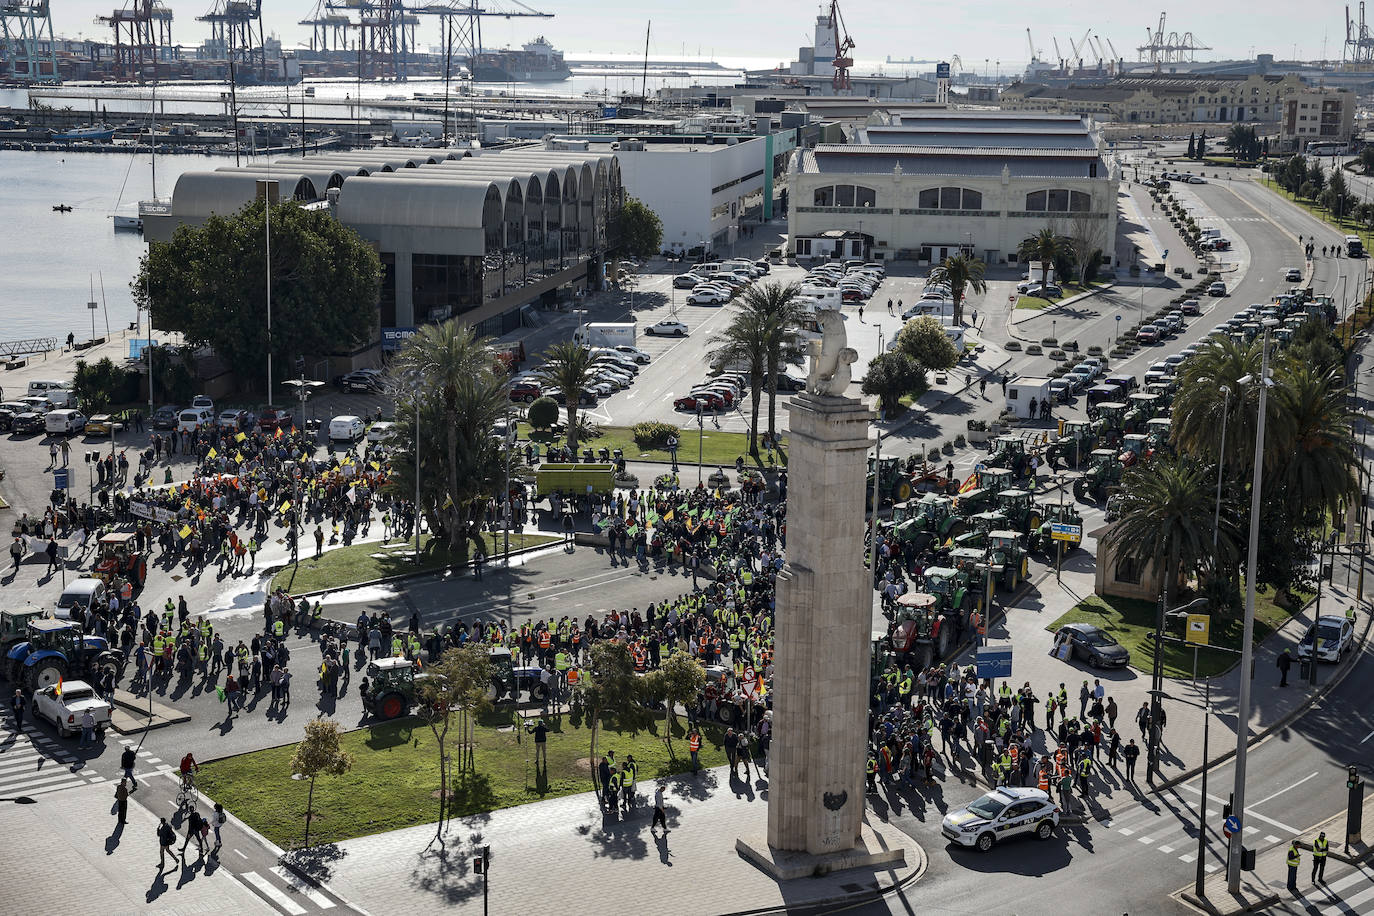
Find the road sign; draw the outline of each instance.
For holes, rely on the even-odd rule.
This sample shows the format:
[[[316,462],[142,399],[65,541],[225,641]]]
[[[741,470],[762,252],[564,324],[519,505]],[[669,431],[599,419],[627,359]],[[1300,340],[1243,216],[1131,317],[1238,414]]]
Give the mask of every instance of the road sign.
[[[753,666],[746,666],[742,674],[741,683],[743,689],[745,693],[752,696],[757,691],[757,678],[755,670]]]
[[[1071,543],[1080,543],[1082,539],[1082,526],[1053,522],[1051,524],[1051,536],[1053,540],[1064,541]]]
[[[1169,249],[1164,249],[1162,257],[1166,260],[1169,254]]]
[[[63,468],[55,469],[53,473],[54,489],[67,489],[69,486],[69,473],[67,469]]]
[[[1122,319],[1122,316],[1119,314],[1115,316],[1115,320],[1119,323]]]
[[[1012,674],[1012,646],[979,646],[977,650],[977,675],[980,679],[987,678],[1009,678]]]
[[[1188,614],[1185,635],[1186,642],[1204,646],[1209,645],[1210,616],[1205,614]]]
[[[1234,834],[1240,832],[1241,826],[1239,818],[1234,815],[1227,817],[1224,823],[1223,828],[1224,835],[1228,839]]]

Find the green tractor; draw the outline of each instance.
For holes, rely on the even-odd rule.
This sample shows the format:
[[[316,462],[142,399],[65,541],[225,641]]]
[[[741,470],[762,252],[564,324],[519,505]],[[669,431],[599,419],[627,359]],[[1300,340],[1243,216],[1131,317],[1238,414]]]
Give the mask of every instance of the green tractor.
[[[1047,456],[1049,463],[1053,469],[1060,460],[1068,467],[1076,468],[1081,467],[1097,443],[1097,436],[1093,430],[1091,422],[1084,420],[1067,420],[1062,422],[1058,439],[1048,447]]]
[[[961,570],[944,567],[933,567],[925,571],[925,591],[908,593],[899,597],[890,635],[891,644],[898,657],[920,667],[925,667],[946,656],[953,646],[955,621],[964,611],[969,581],[968,575]]]
[[[893,528],[895,535],[900,542],[909,543],[917,555],[935,544],[957,536],[965,530],[967,522],[954,510],[954,503],[949,497],[928,494],[915,504],[917,508],[914,515],[905,519]]]
[[[967,518],[964,522],[967,527],[962,533],[954,537],[954,546],[961,548],[981,548],[991,531],[1007,527],[1007,519],[1002,512],[996,510],[976,514]]]
[[[1123,437],[1118,455],[1118,459],[1126,469],[1139,463],[1143,464],[1153,457],[1154,451],[1151,445],[1149,436],[1144,433],[1129,433]]]
[[[1073,503],[1049,503],[1041,506],[1044,517],[1041,525],[1029,533],[1027,543],[1032,552],[1050,551],[1054,544],[1052,536],[1052,525],[1056,523],[1078,526],[1082,527],[1082,516]],[[1074,545],[1070,543],[1067,548],[1071,550]]]
[[[878,463],[878,490],[881,506],[904,502],[911,498],[913,490],[909,475],[903,470],[902,459],[893,457],[880,459]],[[866,481],[866,499],[871,510],[872,495],[874,484],[874,463],[871,456],[868,460],[868,471]]]
[[[1167,417],[1156,417],[1147,422],[1144,432],[1148,439],[1150,447],[1156,452],[1171,450],[1171,419]]]
[[[425,676],[417,674],[415,663],[402,657],[385,657],[375,659],[368,664],[366,671],[368,682],[367,688],[362,694],[362,701],[366,712],[385,720],[397,719],[408,714],[416,703],[415,678]]]
[[[989,552],[989,561],[992,565],[997,584],[1002,590],[1014,590],[1029,574],[1028,553],[1022,543],[1021,533],[1011,530],[998,530],[990,533]]]
[[[986,511],[994,506],[996,494],[1013,486],[1015,477],[1014,472],[1006,468],[985,468],[978,472],[977,487],[962,493],[957,497],[956,508],[960,515],[967,517]]]
[[[1123,417],[1122,428],[1125,433],[1132,433],[1140,431],[1150,419],[1160,415],[1166,407],[1162,394],[1151,392],[1136,392],[1128,396],[1128,408]]]
[[[1123,402],[1103,402],[1089,408],[1088,412],[1091,423],[1091,431],[1096,438],[1098,446],[1114,444],[1125,431],[1125,416],[1129,407]]]
[[[1100,448],[1093,451],[1090,456],[1090,465],[1087,471],[1074,482],[1073,489],[1076,500],[1099,502],[1107,495],[1109,489],[1120,483],[1124,472],[1124,468],[1115,449]]]
[[[28,631],[27,626],[29,621],[43,618],[44,611],[30,607],[22,611],[0,611],[0,652],[7,652],[14,644],[28,639]]]
[[[1017,479],[1024,477],[1029,466],[1030,458],[1027,453],[1025,440],[1019,436],[1003,435],[995,438],[991,445],[989,454],[983,463],[988,468],[1009,468]]]
[[[1033,500],[1033,495],[1028,491],[1010,488],[999,493],[996,498],[998,510],[1005,518],[1007,523],[1004,527],[1012,528],[1028,533],[1040,525],[1043,514]]]

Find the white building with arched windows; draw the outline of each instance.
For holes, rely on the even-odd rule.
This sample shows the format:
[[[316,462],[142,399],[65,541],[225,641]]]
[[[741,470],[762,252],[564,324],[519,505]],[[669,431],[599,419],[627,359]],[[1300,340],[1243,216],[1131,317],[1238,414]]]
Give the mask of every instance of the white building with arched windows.
[[[1064,235],[1086,236],[1110,258],[1115,247],[1119,174],[1112,174],[1103,155],[1101,138],[1088,122],[1076,116],[994,111],[930,110],[892,116],[877,114],[845,144],[823,144],[795,154],[790,171],[789,252],[800,260],[835,258],[913,259],[933,263],[962,250],[973,253],[991,266],[1014,262],[1020,242],[1048,225]]]

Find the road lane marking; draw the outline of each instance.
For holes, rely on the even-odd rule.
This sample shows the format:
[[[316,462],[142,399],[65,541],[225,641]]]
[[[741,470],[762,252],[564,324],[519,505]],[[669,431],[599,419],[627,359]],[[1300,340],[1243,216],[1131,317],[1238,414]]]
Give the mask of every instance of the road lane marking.
[[[285,894],[256,872],[250,871],[241,873],[239,877],[249,882],[264,896],[274,903],[291,916],[301,916],[308,911],[298,905]]]
[[[1244,817],[1251,817],[1295,835],[1300,834],[1302,831],[1251,810],[1244,811]],[[1188,783],[1180,787],[1195,794],[1201,794],[1200,789]],[[1225,803],[1224,799],[1209,794],[1207,799],[1220,803]]]
[[[284,880],[292,890],[301,894],[314,903],[322,910],[332,908],[336,905],[334,901],[318,891],[282,866],[274,866],[271,871]]]
[[[1254,806],[1258,806],[1296,787],[1317,776],[1319,772],[1313,772],[1308,776],[1256,802],[1252,803]]]
[[[1171,854],[1175,849],[1171,846],[1163,845],[1156,848],[1160,853]]]
[[[1374,738],[1374,731],[1372,731],[1361,740],[1360,745],[1368,741],[1372,738]]]

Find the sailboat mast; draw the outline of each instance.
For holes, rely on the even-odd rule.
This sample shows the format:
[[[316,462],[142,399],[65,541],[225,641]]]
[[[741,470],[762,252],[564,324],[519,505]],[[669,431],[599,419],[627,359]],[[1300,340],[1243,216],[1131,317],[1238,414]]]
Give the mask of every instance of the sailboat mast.
[[[647,109],[647,72],[650,38],[650,32],[652,23],[651,19],[646,26],[646,35],[641,88],[641,106]]]
[[[156,178],[156,94],[157,82],[155,78],[152,88],[151,146],[151,164],[152,200],[158,200]]]

